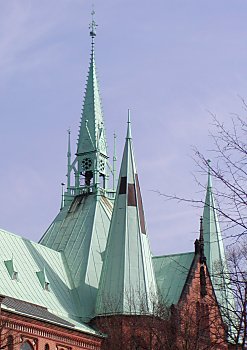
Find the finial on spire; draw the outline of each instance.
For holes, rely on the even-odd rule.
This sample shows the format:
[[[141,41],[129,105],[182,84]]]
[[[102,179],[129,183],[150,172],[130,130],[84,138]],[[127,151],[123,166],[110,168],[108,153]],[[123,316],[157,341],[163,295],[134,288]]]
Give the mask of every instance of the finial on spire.
[[[95,13],[94,7],[93,6],[91,14],[92,18],[92,20],[89,26],[90,31],[90,35],[92,38],[92,46],[94,43],[94,39],[96,36],[96,27],[98,26],[95,21],[94,17]]]
[[[209,159],[207,160],[208,172],[208,188],[211,187],[212,187],[211,174],[211,164],[210,166],[211,160]]]
[[[211,160],[209,158],[207,161],[208,169],[209,173],[210,171],[210,166]]]
[[[131,127],[130,114],[130,109],[128,109],[128,118],[127,125],[128,123],[127,130],[127,134],[126,139],[132,139],[131,131]]]

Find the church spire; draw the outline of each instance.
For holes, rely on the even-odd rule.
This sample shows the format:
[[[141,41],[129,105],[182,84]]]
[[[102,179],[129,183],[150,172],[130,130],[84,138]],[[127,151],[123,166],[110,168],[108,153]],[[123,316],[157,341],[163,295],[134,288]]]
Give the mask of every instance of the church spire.
[[[156,283],[154,273],[151,254],[146,229],[144,214],[141,195],[134,156],[131,134],[130,112],[128,118],[128,126],[126,139],[116,196],[106,250],[103,265],[96,305],[96,315],[113,314],[147,314],[152,312],[152,307],[157,297]]]
[[[203,214],[203,226],[204,238],[205,254],[207,261],[207,265],[212,276],[213,275],[216,264],[221,264],[221,266],[225,266],[226,260],[223,242],[222,236],[218,219],[217,211],[212,189],[212,183],[210,167],[210,159],[208,162],[208,181],[206,195]]]
[[[222,310],[223,318],[230,328],[229,332],[233,332],[231,323],[230,325],[228,320],[233,320],[235,316],[232,313],[235,307],[234,297],[231,288],[229,278],[230,274],[229,274],[222,236],[219,223],[216,206],[213,193],[213,188],[212,184],[210,160],[208,160],[208,179],[205,203],[203,213],[203,222],[204,244],[204,249],[207,265],[218,302]]]
[[[68,196],[75,194],[86,193],[98,193],[101,189],[105,193],[107,190],[108,168],[110,168],[108,161],[107,146],[104,123],[99,86],[96,69],[95,56],[95,45],[96,29],[97,25],[94,18],[95,13],[93,9],[91,25],[89,25],[91,41],[91,51],[89,68],[86,85],[80,125],[77,146],[76,158],[70,168],[70,172],[74,170],[75,176],[75,186],[68,186]],[[68,174],[68,178],[70,178],[70,174]]]

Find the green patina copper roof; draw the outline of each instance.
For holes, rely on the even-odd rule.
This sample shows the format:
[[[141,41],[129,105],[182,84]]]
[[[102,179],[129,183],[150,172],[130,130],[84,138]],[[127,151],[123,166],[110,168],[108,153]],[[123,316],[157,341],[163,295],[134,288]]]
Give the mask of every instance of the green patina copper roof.
[[[232,311],[235,310],[235,304],[233,295],[229,287],[229,282],[228,278],[229,274],[222,236],[218,219],[217,210],[214,198],[212,187],[212,181],[210,172],[209,170],[208,176],[208,180],[205,203],[204,207],[203,216],[204,249],[206,259],[212,282],[216,295],[218,302],[222,306],[223,314],[227,314],[226,310]]]
[[[88,74],[80,124],[76,156],[71,164],[70,131],[69,135],[67,157],[67,188],[62,199],[64,203],[71,203],[75,195],[88,192],[93,193],[98,193],[103,189],[105,195],[113,196],[113,191],[108,183],[109,177],[109,169],[112,174],[112,168],[108,159],[106,138],[103,114],[96,70],[94,43],[96,33],[96,25],[93,18],[90,28],[91,28],[90,35],[92,39],[92,47]],[[74,182],[71,176],[74,175]]]
[[[105,249],[108,233],[112,208],[112,204],[106,197],[100,196],[99,198],[94,194],[76,196],[70,207],[65,206],[60,212],[48,229],[40,242],[40,243],[57,251],[62,251],[66,259],[70,276],[73,284],[73,288],[79,296],[80,302],[80,308],[78,311],[81,317],[87,320],[92,318],[100,276],[102,264],[102,260]]]
[[[130,124],[128,120],[128,129],[120,173],[119,181],[109,233],[100,282],[96,306],[96,315],[118,313],[122,314],[143,313],[147,313],[151,311],[153,301],[157,299],[156,283],[153,268],[151,255],[145,222],[141,196],[134,157],[131,137]]]
[[[223,242],[222,236],[219,224],[215,202],[212,190],[212,182],[210,172],[208,175],[208,182],[205,202],[203,214],[203,221],[204,243],[204,247],[205,255],[207,259],[207,265],[211,275],[213,277],[216,267],[216,263],[222,263],[220,264],[225,265],[226,260]]]
[[[95,56],[94,47],[92,47],[89,69],[84,100],[83,107],[81,122],[78,141],[77,150],[77,154],[95,152],[96,148],[101,153],[107,156],[107,147],[105,133],[104,122],[98,81],[96,71]]]
[[[96,332],[86,325],[80,322],[80,305],[78,296],[73,291],[73,286],[70,281],[68,268],[63,254],[39,244],[15,235],[4,230],[0,230],[0,294],[5,296],[41,306],[47,308],[50,313],[70,322],[77,329],[94,334]],[[14,255],[14,270],[18,272],[18,279],[13,279],[9,273],[9,267],[6,262],[11,261]],[[44,289],[37,274],[40,270],[44,272],[45,269],[44,277],[45,281],[49,281],[49,291]]]
[[[193,261],[194,255],[194,251],[189,253],[176,254],[170,255],[153,257],[153,262],[154,268],[158,289],[165,303],[169,306],[173,304],[177,304],[180,298],[183,289]]]
[[[103,116],[95,63],[94,40],[96,35],[94,18],[93,18],[90,33],[92,40],[92,48],[84,101],[75,161],[71,164],[70,131],[68,137],[68,175],[67,190],[64,195],[64,202],[61,210],[41,239],[40,243],[57,251],[62,251],[66,259],[73,289],[79,297],[80,303],[79,313],[86,321],[94,316],[95,301],[100,277],[103,257],[107,239],[113,204],[114,192],[108,189],[106,182],[108,178],[107,171],[108,164],[107,149]],[[70,172],[75,172],[75,184],[71,185]]]

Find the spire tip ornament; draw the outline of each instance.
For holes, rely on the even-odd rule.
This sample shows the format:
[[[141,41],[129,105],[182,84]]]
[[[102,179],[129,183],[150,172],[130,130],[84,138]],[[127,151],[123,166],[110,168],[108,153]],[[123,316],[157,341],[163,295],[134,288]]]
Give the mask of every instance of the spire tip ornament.
[[[127,134],[126,138],[128,139],[132,139],[131,128],[130,112],[130,109],[128,109],[128,113],[127,128]]]
[[[208,188],[211,188],[212,187],[211,174],[211,164],[210,166],[211,160],[209,159],[207,160],[208,172],[208,186],[207,184]]]
[[[94,8],[93,8],[91,13],[92,19],[92,20],[89,26],[90,31],[90,35],[92,38],[92,46],[94,43],[94,39],[96,36],[96,28],[98,25],[96,23],[94,18],[95,12]]]

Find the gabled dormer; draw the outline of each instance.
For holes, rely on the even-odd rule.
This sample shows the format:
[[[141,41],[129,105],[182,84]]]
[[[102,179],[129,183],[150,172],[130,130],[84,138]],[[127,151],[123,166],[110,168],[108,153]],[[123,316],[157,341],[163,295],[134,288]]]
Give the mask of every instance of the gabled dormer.
[[[47,291],[50,291],[50,283],[47,276],[46,272],[45,267],[43,269],[37,272],[36,273],[36,274],[43,289]]]
[[[18,280],[18,273],[14,263],[14,259],[12,255],[12,258],[9,260],[4,261],[4,263],[8,271],[9,275],[12,280]]]

